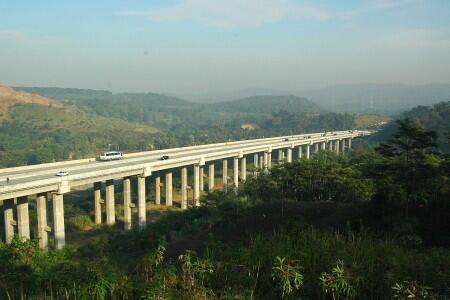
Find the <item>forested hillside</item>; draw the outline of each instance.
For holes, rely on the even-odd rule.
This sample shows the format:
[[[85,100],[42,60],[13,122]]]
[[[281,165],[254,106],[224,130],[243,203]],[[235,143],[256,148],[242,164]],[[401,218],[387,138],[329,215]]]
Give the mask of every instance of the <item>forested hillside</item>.
[[[419,106],[412,109],[401,114],[398,118],[408,118],[414,123],[428,130],[436,132],[437,136],[437,143],[439,148],[447,152],[450,152],[450,146],[449,142],[450,136],[450,101],[436,104],[432,106]],[[385,140],[397,130],[398,124],[394,122],[389,124],[374,136],[371,138],[376,142]]]
[[[175,97],[151,93],[122,93],[116,94],[106,91],[54,88],[16,88],[28,93],[18,93],[24,100],[41,97],[53,105],[30,105],[31,101],[16,102],[4,110],[4,119],[0,127],[0,137],[3,142],[0,146],[0,167],[13,166],[95,156],[102,150],[119,149],[128,152],[216,142],[308,132],[321,131],[342,130],[357,127],[361,116],[350,114],[340,114],[325,112],[318,106],[305,99],[291,96],[282,97],[276,96],[255,97],[216,104],[201,104],[189,102]],[[371,123],[376,123],[377,118],[365,118]]]
[[[320,106],[304,98],[290,95],[292,96],[254,96],[236,100],[217,103],[211,105],[214,110],[220,111],[235,112],[258,113],[270,114],[281,110],[296,113],[307,112],[316,113],[325,111]]]

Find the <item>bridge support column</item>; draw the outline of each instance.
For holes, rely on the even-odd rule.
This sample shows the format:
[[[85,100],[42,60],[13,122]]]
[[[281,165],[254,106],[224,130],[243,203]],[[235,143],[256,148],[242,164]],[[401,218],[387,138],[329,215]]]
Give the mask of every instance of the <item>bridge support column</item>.
[[[287,150],[287,162],[290,163],[292,162],[292,150],[293,149],[289,148]]]
[[[321,149],[322,151],[326,150],[326,142],[322,142],[321,145]]]
[[[301,159],[302,157],[302,148],[301,144],[298,148],[298,159]]]
[[[272,161],[272,153],[270,152],[267,153],[268,157],[268,163],[267,165],[268,169],[271,169]]]
[[[53,227],[55,246],[56,249],[60,249],[64,248],[65,244],[65,235],[64,214],[64,210],[63,195],[54,193],[52,197],[53,207]]]
[[[238,188],[239,183],[238,179],[239,171],[239,158],[235,157],[233,159],[233,184],[235,188]]]
[[[333,141],[329,141],[328,144],[328,149],[329,151],[333,151]]]
[[[109,225],[114,225],[115,223],[115,205],[114,184],[114,180],[107,180],[106,183],[106,204],[105,202],[106,210],[106,224]]]
[[[345,153],[345,139],[344,139],[340,141],[341,145],[341,152],[344,153]]]
[[[281,162],[283,161],[284,157],[283,158],[284,154],[284,151],[281,149],[279,149],[278,152],[278,161]]]
[[[259,164],[258,160],[259,156],[257,152],[256,154],[255,152],[253,160],[254,169],[255,169],[259,168]]]
[[[131,209],[131,178],[127,177],[123,179],[123,199],[124,219],[124,229],[126,230],[130,230],[132,226]]]
[[[352,138],[349,138],[348,141],[348,149],[351,149],[352,145]]]
[[[198,165],[194,165],[194,205],[199,207],[200,203],[200,166]],[[225,163],[225,160],[224,161]]]
[[[95,182],[94,185],[94,220],[95,224],[101,224],[102,222],[101,202],[101,182]]]
[[[214,163],[210,163],[209,165],[208,174],[209,179],[208,184],[209,193],[210,191],[211,193],[214,189]]]
[[[339,149],[340,145],[339,144],[339,140],[336,140],[335,143],[335,149],[336,153],[339,153]]]
[[[314,152],[317,153],[318,153],[319,149],[319,143],[315,143],[314,146]]]
[[[48,249],[48,233],[49,229],[47,221],[46,195],[44,194],[38,194],[36,199],[37,207],[37,223],[38,231],[37,231],[39,243],[39,247],[44,250]]]
[[[28,198],[29,197],[25,196],[23,197],[19,197],[17,200],[17,225],[18,235],[21,240],[29,240],[30,238],[29,214],[29,209]]]
[[[200,166],[199,171],[199,178],[200,192],[203,192],[204,190],[204,171],[203,167]]]
[[[188,176],[187,167],[182,167],[181,170],[181,209],[187,209],[188,196],[187,191],[187,178]]]
[[[138,224],[141,229],[145,227],[146,225],[146,177],[144,176],[139,176],[137,177],[138,183]]]
[[[228,164],[226,159],[223,160],[222,177],[224,188],[226,188],[227,184],[228,168]]]
[[[245,182],[246,180],[246,157],[242,157],[244,158],[241,158],[241,181]]]
[[[264,154],[261,154],[259,158],[260,168],[260,169],[264,170],[265,166],[264,161]]]
[[[310,145],[306,145],[306,159],[309,159],[310,157]]]
[[[172,172],[167,172],[165,176],[165,180],[166,194],[165,192],[166,200],[166,206],[172,206],[173,203],[172,198],[173,194],[172,177]]]
[[[160,194],[161,181],[160,176],[156,176],[158,177],[155,177],[155,204],[160,205],[161,203],[161,192]]]
[[[12,199],[7,199],[9,200],[4,200],[3,207],[4,205],[4,217],[5,237],[5,243],[10,244],[14,236],[14,227],[16,223],[15,223],[13,214],[14,200]]]
[[[268,154],[265,150],[263,153],[263,169],[266,170],[267,170],[268,166]]]

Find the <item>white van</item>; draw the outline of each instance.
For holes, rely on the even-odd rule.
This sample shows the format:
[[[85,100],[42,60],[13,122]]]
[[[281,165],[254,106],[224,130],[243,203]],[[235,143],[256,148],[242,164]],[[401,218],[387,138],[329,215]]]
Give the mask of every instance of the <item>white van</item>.
[[[123,152],[117,151],[109,151],[107,152],[103,152],[100,156],[100,160],[103,161],[116,160],[123,159]]]

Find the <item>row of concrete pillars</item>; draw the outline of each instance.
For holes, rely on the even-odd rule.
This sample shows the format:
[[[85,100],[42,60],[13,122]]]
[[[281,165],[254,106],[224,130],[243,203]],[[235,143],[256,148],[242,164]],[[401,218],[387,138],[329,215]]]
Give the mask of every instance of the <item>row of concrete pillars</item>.
[[[65,246],[64,212],[63,195],[56,193],[44,193],[36,195],[37,225],[37,235],[41,249],[47,249],[49,244],[49,233],[53,232],[54,247],[59,250]],[[5,230],[5,243],[10,243],[16,233],[20,239],[30,239],[29,206],[28,196],[3,201]],[[102,202],[105,206],[106,225],[114,225],[116,221],[115,198],[115,188],[114,179],[105,181],[105,202],[102,198],[102,182],[94,182],[94,220],[96,224],[102,224]],[[188,190],[193,189],[193,206],[200,206],[200,194],[204,189],[204,167],[199,165],[193,165],[193,171],[194,179],[192,188],[188,184],[188,167],[181,167],[181,209],[188,209]],[[239,181],[245,181],[247,176],[247,161],[245,156],[241,158],[237,157],[233,158],[232,173],[232,181],[228,176],[228,159],[223,159],[222,164],[222,182],[225,188],[231,183],[234,188],[238,188]],[[173,206],[173,170],[167,170],[164,175],[166,180],[162,184],[160,175],[155,175],[155,204],[161,204],[161,186],[165,186],[165,206]],[[143,228],[146,224],[146,177],[137,175],[137,205],[138,227]],[[131,184],[131,178],[127,177],[123,179],[123,199],[124,229],[128,230],[132,228],[132,208],[136,206],[132,203]],[[272,164],[272,152],[267,152],[253,154],[253,164],[255,175],[259,169],[270,169]],[[303,145],[298,147],[296,151],[299,159],[303,157],[309,160],[311,148],[316,152],[327,149],[326,141],[312,145]],[[339,152],[344,152],[346,148],[351,148],[351,139],[347,139],[347,146],[344,140],[328,141],[328,150]],[[292,162],[293,148],[287,148],[285,152],[282,148],[278,150],[278,162]],[[215,184],[214,165],[212,161],[208,166],[208,191],[213,191]],[[51,227],[47,224],[47,201],[51,197],[52,209]],[[14,217],[14,207],[16,211],[16,221]]]

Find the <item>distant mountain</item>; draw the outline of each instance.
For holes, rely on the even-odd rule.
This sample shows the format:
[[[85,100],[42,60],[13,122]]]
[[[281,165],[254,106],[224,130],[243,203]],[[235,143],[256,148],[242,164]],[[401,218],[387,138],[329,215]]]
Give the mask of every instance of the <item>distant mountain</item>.
[[[353,85],[341,85],[310,91],[306,91],[302,94],[322,106],[333,111],[340,112],[354,112],[377,113],[394,115],[418,105],[432,105],[439,102],[450,100],[450,84],[407,85],[401,84],[357,84]]]
[[[435,131],[438,135],[439,148],[447,152],[450,152],[450,101],[438,103],[432,106],[419,106],[412,109],[401,114],[395,119],[404,118],[408,118],[421,126],[427,130]],[[395,122],[391,122],[371,138],[376,142],[388,140],[397,129],[397,125]]]
[[[308,112],[312,112],[316,113],[325,111],[321,107],[305,98],[291,95],[287,96],[277,96],[254,96],[232,101],[221,102],[212,105],[217,111],[234,112],[243,112],[252,113],[269,114],[281,111],[288,111],[292,113]]]

